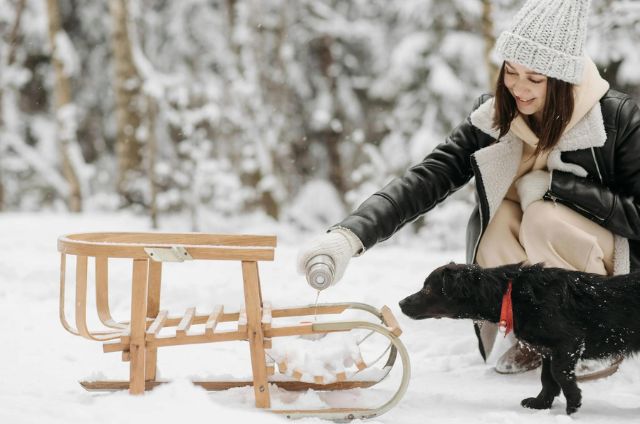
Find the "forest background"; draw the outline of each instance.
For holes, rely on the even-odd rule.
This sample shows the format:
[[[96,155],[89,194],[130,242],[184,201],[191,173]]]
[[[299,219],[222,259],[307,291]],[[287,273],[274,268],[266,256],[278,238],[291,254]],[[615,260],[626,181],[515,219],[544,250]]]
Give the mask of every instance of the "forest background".
[[[97,1],[65,0],[0,0],[0,211],[106,212],[124,210],[149,217],[151,227],[157,228],[163,217],[180,216],[192,231],[209,231],[215,222],[253,216],[313,232],[336,222],[371,194],[429,153],[469,113],[476,96],[490,91],[498,69],[490,49],[522,0],[119,0]],[[592,0],[587,50],[611,86],[640,99],[640,0]],[[414,235],[428,232],[433,243],[456,249],[462,244],[460,219],[467,220],[472,190],[460,190],[447,210],[411,224]]]

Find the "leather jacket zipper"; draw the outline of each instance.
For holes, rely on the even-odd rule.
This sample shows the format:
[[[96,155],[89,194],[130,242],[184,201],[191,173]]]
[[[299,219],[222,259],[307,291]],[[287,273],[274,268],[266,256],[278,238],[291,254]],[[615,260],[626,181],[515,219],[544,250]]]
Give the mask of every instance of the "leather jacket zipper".
[[[550,200],[554,202],[555,205],[558,199],[568,205],[572,205],[569,207],[575,208],[586,213],[588,216],[592,216],[603,222],[606,220],[602,217],[576,204],[572,202],[569,202],[555,195],[548,193],[547,193],[542,197],[546,200]]]
[[[594,147],[591,147],[592,156],[595,164],[599,179],[601,184],[604,184],[604,182],[596,156],[595,152]]]

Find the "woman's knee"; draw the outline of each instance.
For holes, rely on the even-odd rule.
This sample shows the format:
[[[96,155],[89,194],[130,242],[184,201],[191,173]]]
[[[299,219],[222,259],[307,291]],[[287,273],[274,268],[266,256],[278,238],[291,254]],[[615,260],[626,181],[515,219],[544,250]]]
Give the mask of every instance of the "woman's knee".
[[[533,239],[547,239],[556,232],[554,230],[555,225],[560,219],[555,208],[555,203],[548,201],[540,200],[531,203],[523,214],[520,229],[520,242],[524,244]]]

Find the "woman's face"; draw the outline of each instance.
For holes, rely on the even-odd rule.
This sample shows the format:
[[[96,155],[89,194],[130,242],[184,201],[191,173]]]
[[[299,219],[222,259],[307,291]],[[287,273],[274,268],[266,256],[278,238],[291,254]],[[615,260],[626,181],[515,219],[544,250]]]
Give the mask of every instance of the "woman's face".
[[[528,115],[534,115],[540,120],[545,103],[547,87],[547,77],[521,65],[514,62],[505,62],[504,83],[507,88],[516,101],[517,108],[521,114]]]

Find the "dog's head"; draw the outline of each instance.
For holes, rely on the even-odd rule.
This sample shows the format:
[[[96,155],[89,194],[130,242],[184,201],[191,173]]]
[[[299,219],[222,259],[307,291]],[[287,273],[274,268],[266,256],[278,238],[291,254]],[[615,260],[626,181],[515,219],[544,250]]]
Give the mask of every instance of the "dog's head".
[[[413,319],[438,318],[468,318],[474,303],[470,300],[477,285],[478,273],[478,267],[473,265],[463,265],[451,263],[435,269],[425,280],[421,290],[403,299],[399,304],[403,313]]]

